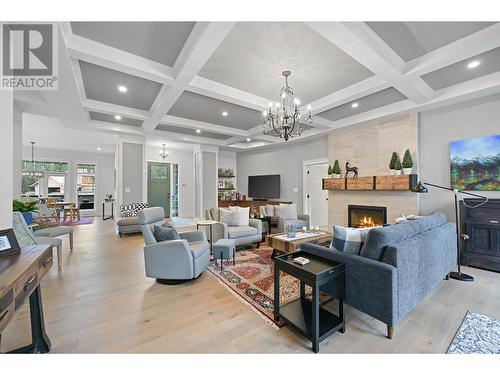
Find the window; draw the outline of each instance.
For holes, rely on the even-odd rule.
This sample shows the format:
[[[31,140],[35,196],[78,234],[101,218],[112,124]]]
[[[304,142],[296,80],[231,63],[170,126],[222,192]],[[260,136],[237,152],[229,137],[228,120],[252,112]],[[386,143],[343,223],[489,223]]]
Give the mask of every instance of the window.
[[[179,213],[179,187],[178,168],[178,164],[171,164],[172,168],[172,188],[171,209],[171,216],[173,217],[177,217]]]
[[[22,195],[27,196],[41,196],[45,197],[49,196],[64,200],[65,194],[65,187],[66,177],[68,170],[68,163],[62,162],[52,162],[36,161],[34,162],[26,160],[22,160],[22,171],[25,172],[37,171],[41,172],[45,172],[45,176],[41,178],[37,177],[23,175],[22,180]]]
[[[81,164],[77,164],[77,204],[81,210],[93,210],[95,207],[95,172],[96,168],[95,164],[83,163]]]

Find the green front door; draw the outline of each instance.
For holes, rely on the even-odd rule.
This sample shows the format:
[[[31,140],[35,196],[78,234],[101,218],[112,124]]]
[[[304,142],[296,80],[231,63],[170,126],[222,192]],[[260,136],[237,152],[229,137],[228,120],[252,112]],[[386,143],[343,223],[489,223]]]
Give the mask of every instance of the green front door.
[[[166,163],[148,163],[148,202],[150,207],[163,207],[165,211],[165,216],[170,218],[170,164]]]

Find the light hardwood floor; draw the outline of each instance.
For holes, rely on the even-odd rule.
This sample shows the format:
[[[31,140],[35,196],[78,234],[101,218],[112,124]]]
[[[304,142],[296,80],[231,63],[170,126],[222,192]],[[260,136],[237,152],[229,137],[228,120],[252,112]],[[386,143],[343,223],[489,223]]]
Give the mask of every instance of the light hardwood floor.
[[[121,239],[114,234],[113,221],[98,221],[94,224],[75,227],[75,245],[73,253],[69,253],[68,243],[65,238],[62,273],[53,267],[42,282],[42,290],[46,327],[51,340],[53,353],[214,353],[310,353],[310,343],[286,327],[276,331],[254,312],[221,286],[213,276],[205,273],[197,280],[177,286],[160,285],[145,277],[142,250],[142,235],[125,236]],[[346,334],[336,333],[320,346],[320,353],[444,353],[468,309],[500,319],[500,274],[472,268],[465,269],[477,279],[474,283],[462,283],[454,280],[444,281],[397,326],[393,341],[385,338],[386,326],[372,318],[349,307],[346,308],[347,325]],[[2,337],[1,352],[29,343],[29,310],[24,306],[4,332]]]

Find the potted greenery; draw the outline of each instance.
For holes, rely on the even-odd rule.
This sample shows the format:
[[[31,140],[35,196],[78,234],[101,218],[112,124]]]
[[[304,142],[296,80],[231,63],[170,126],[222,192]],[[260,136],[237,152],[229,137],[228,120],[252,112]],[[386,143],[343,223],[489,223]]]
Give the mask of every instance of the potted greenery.
[[[23,201],[15,199],[13,201],[13,211],[21,212],[27,224],[27,225],[31,225],[33,221],[33,218],[32,213],[35,212],[39,212],[35,209],[37,209],[37,201],[35,200],[29,200]]]
[[[332,171],[334,179],[335,178],[340,178],[341,176],[341,172],[338,160],[335,160],[334,165]]]
[[[401,161],[399,155],[397,155],[395,164],[394,165],[394,175],[401,175],[402,173],[402,166]]]
[[[402,163],[403,170],[403,174],[408,175],[412,173],[413,162],[411,154],[409,149],[406,149],[404,155]]]
[[[398,158],[398,154],[394,151],[392,154],[389,165],[389,169],[391,170],[391,174],[395,174],[395,165],[396,161]]]
[[[328,172],[327,172],[329,177],[331,178],[333,174],[333,170],[332,166],[329,165],[328,168]]]

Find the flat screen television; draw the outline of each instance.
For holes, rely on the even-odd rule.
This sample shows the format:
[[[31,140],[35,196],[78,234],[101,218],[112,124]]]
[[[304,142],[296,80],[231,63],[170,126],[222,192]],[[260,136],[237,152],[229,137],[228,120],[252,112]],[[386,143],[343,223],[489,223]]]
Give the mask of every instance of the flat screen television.
[[[248,176],[248,196],[255,199],[264,198],[264,199],[273,198],[280,198],[280,175],[261,175],[257,176]]]

